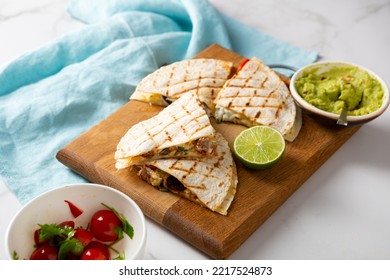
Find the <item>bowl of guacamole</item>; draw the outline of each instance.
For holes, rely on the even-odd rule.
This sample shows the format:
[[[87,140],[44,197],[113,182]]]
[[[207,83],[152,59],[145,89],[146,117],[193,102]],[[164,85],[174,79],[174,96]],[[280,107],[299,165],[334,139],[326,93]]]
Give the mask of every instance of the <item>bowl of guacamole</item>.
[[[375,119],[383,113],[389,105],[389,91],[385,82],[376,74],[368,69],[358,65],[344,62],[325,61],[311,64],[304,67],[295,72],[291,79],[290,86],[290,91],[296,102],[296,104],[306,112],[330,123],[336,123],[344,107],[346,108],[348,125],[359,125]]]

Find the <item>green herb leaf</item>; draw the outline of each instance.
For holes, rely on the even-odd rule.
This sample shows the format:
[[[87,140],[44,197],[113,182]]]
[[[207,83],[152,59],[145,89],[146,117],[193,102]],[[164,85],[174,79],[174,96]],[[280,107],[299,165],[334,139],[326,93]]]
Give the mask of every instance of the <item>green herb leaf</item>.
[[[187,151],[187,149],[186,148],[182,146],[178,146],[178,150],[181,151]]]
[[[131,238],[129,239],[133,239],[134,235],[134,230],[132,226],[132,225],[129,224],[126,219],[122,216],[122,218],[120,218],[123,224],[123,231]]]
[[[119,254],[116,258],[113,258],[113,260],[125,260],[125,253],[123,250],[123,252]]]
[[[46,240],[53,244],[61,242],[63,240],[74,236],[75,232],[75,228],[74,230],[73,228],[68,226],[62,227],[56,224],[45,224],[43,225],[39,225],[40,227],[39,240],[42,241]]]
[[[126,219],[123,215],[118,212],[113,208],[106,205],[107,204],[102,203],[103,206],[114,212],[117,217],[121,220],[122,224],[122,228],[123,232],[124,232],[131,238],[129,239],[133,239],[134,234],[134,230],[132,226]]]
[[[120,227],[116,227],[115,232],[116,232],[118,236],[118,240],[124,239],[123,238],[123,229]]]
[[[19,257],[16,251],[13,251],[13,255],[12,256],[13,260],[19,260]]]
[[[81,256],[83,252],[84,248],[84,247],[79,239],[75,238],[69,238],[71,239],[67,239],[61,242],[59,249],[58,256],[59,259],[63,260],[68,258],[68,254],[71,253],[76,256]]]

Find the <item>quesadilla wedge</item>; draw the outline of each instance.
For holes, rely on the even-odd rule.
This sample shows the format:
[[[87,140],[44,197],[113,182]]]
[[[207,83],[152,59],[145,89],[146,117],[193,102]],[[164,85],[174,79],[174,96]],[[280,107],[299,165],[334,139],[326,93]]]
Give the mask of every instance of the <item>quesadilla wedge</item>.
[[[217,133],[216,138],[218,142],[217,151],[218,156],[207,158],[206,157],[189,159],[181,158],[161,159],[148,162],[146,165],[139,165],[138,175],[145,181],[156,188],[163,191],[169,191],[196,203],[211,210],[223,215],[227,215],[227,212],[234,198],[238,181],[236,167],[230,150],[227,142],[221,134]]]
[[[294,101],[285,83],[279,77],[276,73],[267,66],[259,59],[255,57],[247,62],[233,77],[226,82],[224,86],[219,92],[215,100],[216,107],[215,116],[217,122],[226,121],[244,125],[248,127],[256,125],[267,125],[275,128],[290,141],[294,140],[300,129],[299,118]],[[298,122],[293,129],[296,118]]]
[[[183,157],[207,157],[214,156],[216,152],[215,129],[211,126],[209,118],[195,93],[190,92],[185,94],[180,98],[164,109],[154,117],[138,123],[131,127],[121,139],[117,146],[117,149],[115,153],[116,167],[120,169],[137,164],[160,158]]]
[[[222,60],[207,58],[199,58],[180,61],[169,65],[164,66],[145,77],[139,84],[130,98],[131,99],[150,103],[154,105],[166,106],[187,92],[193,92],[197,94],[201,102],[205,104],[209,109],[213,111],[215,106],[213,102],[217,94],[228,78],[230,74],[233,65],[232,62]]]

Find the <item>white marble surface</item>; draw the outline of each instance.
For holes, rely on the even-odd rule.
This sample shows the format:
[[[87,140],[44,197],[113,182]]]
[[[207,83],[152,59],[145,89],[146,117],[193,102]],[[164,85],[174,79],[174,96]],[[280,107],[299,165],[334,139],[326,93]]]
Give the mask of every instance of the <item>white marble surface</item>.
[[[262,226],[232,255],[232,259],[390,259],[390,151],[388,147],[390,138],[390,109],[385,114],[373,122],[364,126],[344,145]],[[209,0],[221,11],[257,29],[306,49],[319,51],[322,59],[350,61],[370,68],[389,82],[390,78],[389,61],[390,33],[387,29],[390,25],[390,0],[323,0],[253,0]],[[80,28],[84,25],[72,19],[65,11],[67,0],[0,0],[0,65],[57,37]],[[148,220],[148,230],[147,259],[209,259],[201,253],[153,222]],[[0,259],[5,259],[4,244],[5,229],[12,217],[21,206],[4,183],[0,183]]]

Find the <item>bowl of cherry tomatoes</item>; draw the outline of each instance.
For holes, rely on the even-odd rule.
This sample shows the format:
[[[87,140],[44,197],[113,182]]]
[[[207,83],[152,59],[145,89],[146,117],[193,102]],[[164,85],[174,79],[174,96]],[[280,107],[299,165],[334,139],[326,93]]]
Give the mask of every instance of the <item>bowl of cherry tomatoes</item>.
[[[142,259],[145,253],[146,239],[146,227],[144,215],[139,207],[130,197],[119,191],[107,186],[96,184],[83,183],[81,184],[73,184],[59,187],[44,193],[30,201],[14,216],[6,231],[6,247],[10,259],[21,260],[91,260]]]

